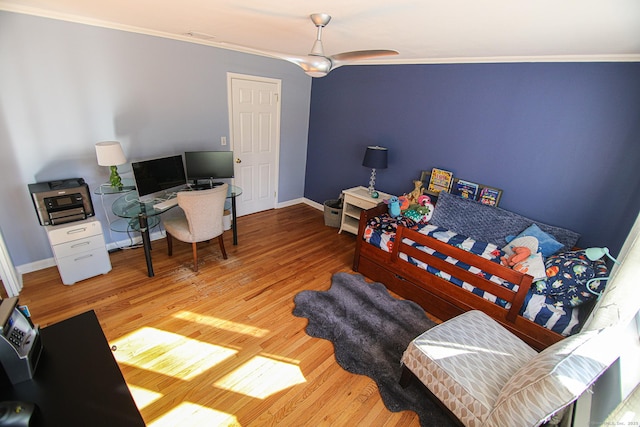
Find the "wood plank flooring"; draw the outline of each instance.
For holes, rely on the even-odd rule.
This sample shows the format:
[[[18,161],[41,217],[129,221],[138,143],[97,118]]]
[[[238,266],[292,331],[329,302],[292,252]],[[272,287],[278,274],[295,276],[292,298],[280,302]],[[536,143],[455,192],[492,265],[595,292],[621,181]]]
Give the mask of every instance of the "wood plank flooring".
[[[324,225],[323,212],[302,204],[238,218],[239,246],[233,246],[231,232],[224,232],[228,259],[223,261],[216,241],[199,245],[199,273],[193,273],[191,245],[174,241],[174,255],[168,258],[165,239],[153,241],[154,278],[147,278],[143,249],[128,249],[111,254],[113,269],[110,273],[68,286],[63,285],[55,267],[24,275],[24,286],[19,303],[28,305],[35,322],[44,327],[88,310],[95,310],[110,345],[118,347],[114,353],[147,426],[202,426],[219,425],[252,426],[282,425],[291,426],[419,426],[418,416],[412,412],[393,413],[385,409],[373,380],[346,372],[336,363],[331,342],[307,336],[304,330],[307,320],[292,316],[294,296],[303,289],[324,290],[329,288],[332,274],[341,271],[351,272],[355,237]]]

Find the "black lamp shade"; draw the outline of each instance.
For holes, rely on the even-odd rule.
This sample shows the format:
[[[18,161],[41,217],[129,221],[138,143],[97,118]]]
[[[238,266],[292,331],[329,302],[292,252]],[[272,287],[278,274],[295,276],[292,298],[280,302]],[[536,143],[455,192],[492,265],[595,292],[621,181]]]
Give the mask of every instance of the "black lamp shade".
[[[383,147],[375,146],[368,146],[365,153],[364,159],[362,165],[369,168],[378,169],[383,169],[387,168],[387,148]]]

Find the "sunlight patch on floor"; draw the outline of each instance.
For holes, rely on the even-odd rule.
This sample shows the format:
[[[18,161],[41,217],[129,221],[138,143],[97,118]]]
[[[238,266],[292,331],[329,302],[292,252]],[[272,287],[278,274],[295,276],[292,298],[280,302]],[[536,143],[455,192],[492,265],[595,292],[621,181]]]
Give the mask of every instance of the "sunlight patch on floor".
[[[129,384],[128,383],[128,387],[138,409],[142,409],[164,396],[160,393],[156,392],[140,387]]]
[[[148,327],[144,327],[113,342],[117,349],[114,353],[116,360],[120,363],[126,364],[176,378],[186,380],[191,379],[237,353],[238,351],[221,346],[206,343],[177,334]]]
[[[227,320],[186,311],[183,311],[173,315],[173,317],[213,327],[231,332],[238,333],[255,337],[265,337],[269,332],[269,330],[259,328],[249,325]]]
[[[256,356],[246,363],[221,379],[215,383],[215,386],[231,391],[257,398],[264,399],[278,392],[306,381],[299,367],[293,364],[283,362],[262,356]]]
[[[239,426],[238,420],[234,415],[212,409],[188,402],[183,402],[161,417],[147,424],[148,427],[164,427],[187,426]]]

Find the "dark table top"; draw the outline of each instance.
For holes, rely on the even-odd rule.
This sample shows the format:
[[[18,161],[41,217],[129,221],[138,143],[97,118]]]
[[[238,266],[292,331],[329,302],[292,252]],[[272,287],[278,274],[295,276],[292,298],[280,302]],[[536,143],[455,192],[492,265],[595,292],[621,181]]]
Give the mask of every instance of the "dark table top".
[[[32,379],[16,384],[10,382],[1,368],[0,387],[0,401],[11,401],[16,400],[36,403],[37,409],[31,426],[113,426],[124,427],[145,425],[126,384],[94,312],[90,311],[44,328],[40,331],[43,347],[42,354]]]

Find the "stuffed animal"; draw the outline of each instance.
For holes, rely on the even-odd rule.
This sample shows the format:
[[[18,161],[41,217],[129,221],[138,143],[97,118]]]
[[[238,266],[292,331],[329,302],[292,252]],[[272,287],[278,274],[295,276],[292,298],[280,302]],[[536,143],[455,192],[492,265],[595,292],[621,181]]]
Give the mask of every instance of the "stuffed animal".
[[[398,199],[400,206],[400,210],[403,211],[408,210],[411,204],[407,196],[399,196]]]
[[[418,197],[417,201],[418,205],[423,206],[432,205],[431,202],[430,197],[426,195],[422,195]]]
[[[401,215],[400,204],[398,197],[394,196],[390,198],[383,201],[388,205],[388,207],[389,215],[395,218],[400,216]]]
[[[520,246],[512,248],[513,253],[511,255],[502,257],[501,260],[502,265],[510,267],[514,267],[517,264],[527,259],[531,254],[531,250],[526,247],[518,247]]]
[[[419,197],[421,197],[424,190],[422,181],[416,180],[413,181],[414,186],[414,190],[410,193],[406,195],[406,196],[410,203],[419,203],[418,201]]]

